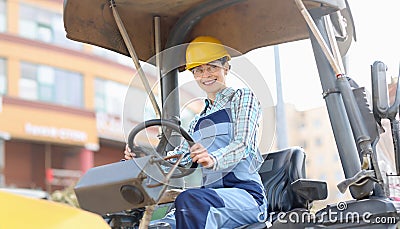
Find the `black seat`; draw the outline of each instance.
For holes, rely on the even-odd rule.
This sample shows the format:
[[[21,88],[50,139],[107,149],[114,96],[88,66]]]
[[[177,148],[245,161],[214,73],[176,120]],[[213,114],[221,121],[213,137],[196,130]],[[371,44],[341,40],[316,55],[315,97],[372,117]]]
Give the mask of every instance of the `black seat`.
[[[300,215],[309,211],[312,201],[324,199],[327,197],[327,186],[326,182],[306,179],[305,166],[305,153],[303,148],[299,147],[292,147],[285,149],[268,153],[263,155],[264,161],[259,171],[266,193],[268,204],[268,213],[266,221],[240,227],[240,229],[261,229],[268,228],[269,223],[273,224],[277,217],[279,212],[292,212],[296,211]],[[282,228],[285,228],[289,225],[284,224]],[[299,224],[297,228],[301,228],[303,226]]]
[[[325,199],[327,195],[326,184],[325,182],[310,180],[306,180],[305,165],[305,153],[303,148],[299,147],[293,147],[270,153],[264,155],[264,162],[261,167],[259,173],[266,191],[266,195],[268,202],[268,212],[287,212],[293,209],[298,208],[309,209],[310,205],[313,200]]]

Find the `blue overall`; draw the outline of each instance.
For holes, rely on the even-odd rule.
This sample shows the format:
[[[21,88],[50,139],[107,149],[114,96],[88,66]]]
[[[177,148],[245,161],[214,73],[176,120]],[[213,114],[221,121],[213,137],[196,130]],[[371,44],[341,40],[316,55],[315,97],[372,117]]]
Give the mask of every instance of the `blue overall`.
[[[235,165],[222,170],[215,171],[210,169],[202,168],[203,178],[201,188],[195,188],[186,190],[179,195],[175,201],[176,211],[170,213],[160,221],[169,223],[174,228],[182,229],[199,228],[209,228],[213,229],[222,228],[235,228],[247,224],[251,224],[263,220],[263,214],[266,214],[267,205],[261,180],[257,170],[259,166],[259,162],[249,155],[241,160]],[[231,113],[230,102],[228,102],[224,109],[212,113],[199,119],[194,129],[193,136],[194,141],[199,143],[206,147],[209,153],[229,145],[233,136],[233,124],[231,121]]]

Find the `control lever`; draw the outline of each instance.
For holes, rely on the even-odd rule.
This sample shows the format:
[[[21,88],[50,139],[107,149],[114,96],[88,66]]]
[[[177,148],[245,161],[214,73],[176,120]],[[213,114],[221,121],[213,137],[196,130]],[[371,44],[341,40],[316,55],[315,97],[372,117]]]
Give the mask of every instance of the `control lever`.
[[[386,80],[386,73],[387,67],[384,63],[379,61],[375,61],[371,68],[372,87],[373,105],[373,112],[379,123],[384,118],[389,119],[391,124],[391,129],[393,141],[395,158],[396,170],[397,174],[400,174],[400,124],[396,117],[399,111],[400,99],[400,89],[399,84],[400,72],[397,81],[397,87],[396,91],[395,100],[393,104],[389,106],[388,92]]]

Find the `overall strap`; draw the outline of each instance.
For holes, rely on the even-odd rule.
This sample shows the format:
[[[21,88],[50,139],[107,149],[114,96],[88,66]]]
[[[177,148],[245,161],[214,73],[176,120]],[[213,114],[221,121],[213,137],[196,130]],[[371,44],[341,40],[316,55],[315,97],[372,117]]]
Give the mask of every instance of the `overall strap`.
[[[233,93],[232,94],[229,99],[225,105],[225,108],[231,108],[231,104],[232,100],[236,93],[239,89],[238,89]],[[211,104],[207,98],[205,101],[206,104],[204,108],[200,114],[200,115],[204,115],[206,111],[210,106]]]

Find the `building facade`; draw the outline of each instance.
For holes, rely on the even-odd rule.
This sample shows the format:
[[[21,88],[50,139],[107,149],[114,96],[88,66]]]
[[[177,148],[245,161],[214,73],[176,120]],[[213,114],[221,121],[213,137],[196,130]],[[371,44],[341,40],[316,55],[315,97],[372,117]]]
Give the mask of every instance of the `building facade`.
[[[43,189],[49,192],[73,184],[88,168],[118,161],[122,158],[125,145],[125,136],[130,127],[154,115],[141,82],[134,77],[136,72],[130,59],[119,54],[97,47],[66,39],[63,23],[63,0],[23,0],[19,1],[7,0],[0,0],[0,186]],[[196,106],[188,105],[183,113],[188,117],[193,114],[192,108],[198,110]],[[154,74],[148,74],[151,86],[158,82]],[[181,97],[192,96],[183,90]],[[133,99],[125,100],[128,93]],[[124,107],[125,101],[132,103]],[[143,137],[139,142],[146,144]]]
[[[348,191],[344,194],[340,193],[336,185],[344,180],[344,175],[336,145],[326,107],[319,107],[307,110],[300,111],[295,109],[295,106],[291,104],[286,104],[285,107],[287,123],[288,142],[289,146],[299,146],[305,149],[306,155],[306,172],[307,178],[312,179],[326,181],[328,185],[328,196],[326,200],[321,201],[317,201],[313,204],[318,208],[330,203],[335,203],[341,200],[346,200],[352,197]]]

